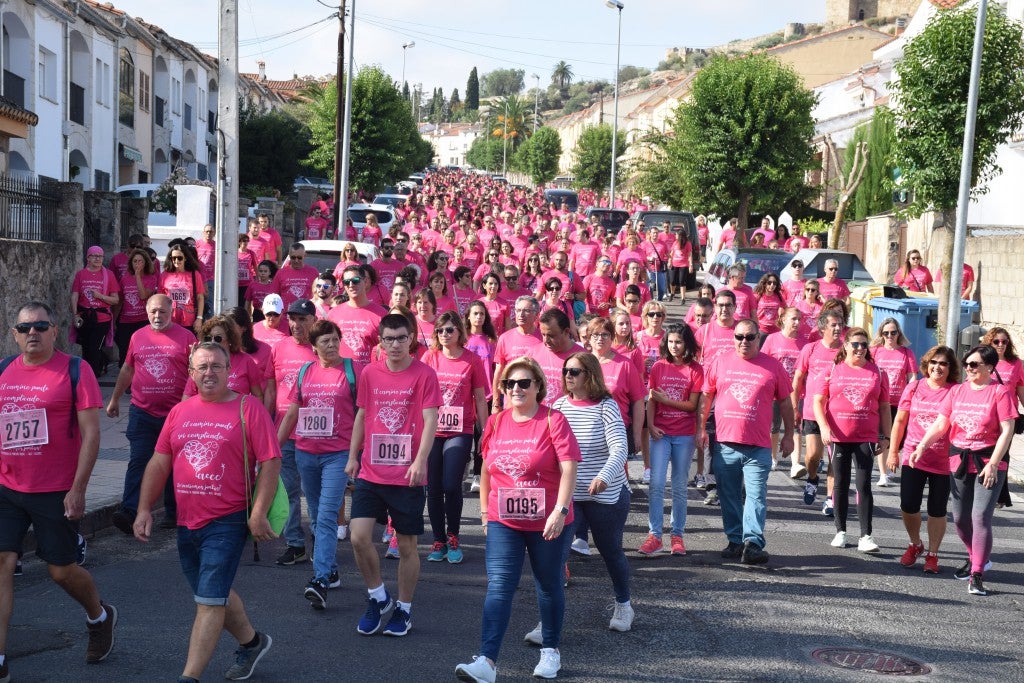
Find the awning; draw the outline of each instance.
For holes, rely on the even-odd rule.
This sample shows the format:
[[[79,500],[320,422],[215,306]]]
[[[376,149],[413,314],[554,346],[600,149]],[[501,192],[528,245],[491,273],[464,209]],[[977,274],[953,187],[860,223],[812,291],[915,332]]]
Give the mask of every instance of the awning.
[[[120,143],[120,145],[122,156],[129,161],[140,162],[143,160],[143,156],[140,150],[134,148]]]

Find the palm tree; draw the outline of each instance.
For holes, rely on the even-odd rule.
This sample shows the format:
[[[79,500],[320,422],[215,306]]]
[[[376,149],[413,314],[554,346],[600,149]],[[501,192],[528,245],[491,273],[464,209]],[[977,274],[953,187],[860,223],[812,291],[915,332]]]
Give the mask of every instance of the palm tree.
[[[566,92],[574,77],[573,67],[563,60],[558,62],[554,67],[552,74],[552,83],[557,85],[562,93]]]
[[[491,110],[495,115],[491,136],[501,139],[504,135],[508,141],[511,148],[515,149],[530,135],[533,117],[532,104],[527,98],[523,98],[516,95],[509,95],[500,99],[492,105]]]

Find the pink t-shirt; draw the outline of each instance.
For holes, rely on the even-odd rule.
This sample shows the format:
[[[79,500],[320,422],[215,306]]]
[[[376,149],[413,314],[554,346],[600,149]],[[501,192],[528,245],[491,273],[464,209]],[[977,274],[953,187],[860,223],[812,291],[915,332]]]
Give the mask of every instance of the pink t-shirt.
[[[396,275],[406,264],[394,258],[385,260],[379,258],[369,263],[374,269],[378,276],[380,285],[390,291],[394,284]]]
[[[772,402],[785,400],[790,394],[791,385],[785,370],[778,361],[762,353],[749,360],[742,358],[735,352],[718,356],[705,373],[702,391],[706,393],[715,392],[715,412],[716,436],[718,441],[771,448]]]
[[[505,332],[506,324],[510,315],[511,305],[508,301],[501,298],[499,293],[498,298],[491,300],[484,296],[479,297],[475,300],[482,302],[487,309],[496,333],[499,336]]]
[[[881,345],[871,348],[871,354],[874,362],[887,377],[889,389],[888,402],[892,405],[897,405],[907,384],[907,375],[915,376],[918,368],[913,352],[910,348],[900,347],[890,350]]]
[[[641,401],[647,396],[641,375],[632,360],[614,351],[612,357],[608,360],[600,359],[600,365],[607,388],[618,405],[625,427],[630,427],[632,423],[631,404],[637,401]]]
[[[778,318],[779,312],[785,305],[783,300],[781,294],[766,294],[756,298],[756,319],[758,323],[760,331],[768,334],[779,331],[779,329],[776,323]]]
[[[670,266],[674,268],[690,268],[692,257],[692,245],[688,242],[680,249],[678,242],[674,242],[671,247],[669,259]]]
[[[888,379],[871,361],[861,367],[851,366],[844,362],[834,364],[830,375],[816,394],[826,397],[825,413],[833,441],[845,443],[877,443],[879,438],[880,404],[889,402]]]
[[[275,424],[279,425],[290,404],[291,392],[296,383],[299,369],[307,362],[316,362],[316,358],[311,345],[297,343],[293,338],[289,337],[272,347],[269,362],[264,369],[264,380],[275,380],[275,406],[276,414]],[[295,439],[294,431],[288,438]]]
[[[594,271],[597,260],[600,253],[600,245],[592,241],[585,243],[577,243],[571,248],[570,255],[570,259],[573,263],[573,271],[576,278],[582,279],[592,274]]]
[[[824,302],[831,298],[844,299],[850,295],[850,291],[845,281],[840,278],[836,278],[833,282],[828,282],[825,278],[821,278],[817,281],[819,282],[820,296]]]
[[[796,306],[799,301],[804,298],[804,288],[807,281],[803,280],[790,279],[783,282],[781,286],[782,292],[788,306]]]
[[[588,312],[607,317],[610,309],[615,306],[616,284],[612,278],[595,274],[591,274],[584,279],[584,287],[586,291],[586,308]]]
[[[631,284],[636,285],[640,291],[640,303],[641,307],[653,298],[647,284],[643,282],[631,283],[623,279],[616,287],[615,292],[616,299],[624,299],[626,288]]]
[[[932,277],[930,271],[926,268],[922,266],[912,267],[908,272],[903,266],[898,270],[894,278],[894,283],[912,292],[925,292],[927,285],[932,284]]]
[[[177,405],[169,414],[156,444],[156,452],[173,455],[173,483],[177,508],[177,523],[189,529],[198,529],[217,519],[247,509],[245,461],[241,417],[244,410],[245,422],[245,447],[250,467],[249,482],[254,485],[256,463],[282,457],[273,423],[262,404],[250,396],[244,399],[244,409],[240,407],[241,395],[227,402],[207,402],[197,395]]]
[[[650,390],[661,389],[672,401],[688,401],[692,394],[701,392],[705,373],[699,363],[676,364],[663,358],[655,363],[651,370],[648,385]],[[654,426],[671,436],[691,436],[695,435],[696,419],[695,411],[689,412],[654,401]]]
[[[993,380],[990,384],[978,391],[973,390],[969,383],[959,384],[952,388],[946,396],[939,408],[939,413],[949,419],[951,425],[949,434],[952,446],[967,450],[979,450],[995,446],[1000,434],[1000,423],[1005,420],[1014,419],[1017,415],[1010,389],[1004,385],[999,384]],[[956,471],[960,463],[960,456],[951,456],[949,462],[950,471]],[[967,472],[976,472],[973,459],[969,458]],[[999,464],[999,470],[1006,470],[1008,466],[1005,457]]]
[[[268,356],[269,354],[269,348],[273,348],[278,342],[291,337],[279,328],[273,328],[266,325],[264,321],[260,321],[255,324],[253,328],[253,336],[256,341],[264,343],[268,346]]]
[[[835,364],[835,359],[840,347],[830,348],[819,341],[809,343],[801,350],[797,362],[797,372],[803,373],[805,378],[804,394],[797,397],[805,399],[803,402],[802,419],[812,421],[816,420],[813,407],[813,395],[822,394],[823,386]]]
[[[424,428],[422,413],[424,409],[440,407],[442,400],[436,373],[421,361],[412,358],[411,366],[399,372],[390,371],[385,362],[373,363],[366,367],[359,378],[357,404],[364,412],[364,439],[359,478],[381,485],[408,486],[407,473],[418,452]]]
[[[809,342],[805,336],[798,334],[796,338],[788,338],[779,331],[768,336],[761,348],[762,352],[778,360],[786,371],[791,381],[795,375],[799,354],[803,347]]]
[[[445,437],[460,434],[473,434],[476,421],[476,408],[474,393],[476,389],[483,389],[485,394],[490,382],[483,363],[479,357],[465,348],[457,359],[448,358],[442,351],[429,350],[422,357],[423,362],[435,371],[443,403],[440,408],[436,436]]]
[[[181,400],[188,376],[188,361],[190,350],[196,339],[190,330],[176,324],[172,324],[159,333],[149,325],[138,330],[132,335],[124,363],[135,371],[131,386],[131,403],[152,416],[164,418]]]
[[[274,285],[273,281],[266,283],[262,283],[254,279],[248,285],[246,293],[246,300],[252,303],[253,310],[262,310],[264,298],[269,294],[274,292]],[[286,309],[282,309],[283,316]]]
[[[517,531],[542,531],[548,518],[558,502],[558,492],[561,476],[559,462],[582,460],[578,443],[563,413],[540,406],[533,417],[523,422],[515,422],[509,409],[489,418],[481,442],[481,451],[490,479],[490,487],[487,508],[489,522],[497,522]],[[569,505],[567,524],[573,521],[573,506]]]
[[[530,349],[543,343],[538,328],[529,334],[524,334],[518,326],[499,336],[494,353],[494,361],[496,366],[501,367],[515,359],[529,354]]]
[[[907,385],[898,404],[899,410],[909,413],[901,455],[901,465],[909,465],[909,458],[935,420],[942,402],[954,385],[946,385],[937,389],[932,389],[926,380],[916,380]],[[927,449],[914,468],[933,473],[940,474],[949,473],[949,440],[947,432]]]
[[[253,357],[246,353],[242,352],[230,355],[230,373],[228,379],[228,388],[240,394],[251,394],[254,387],[261,390],[265,384],[264,369],[259,366]],[[198,394],[198,388],[191,376],[186,381],[185,396],[190,397]]]
[[[363,307],[357,307],[350,301],[332,308],[328,315],[328,319],[336,323],[341,331],[341,342],[340,355],[350,357],[364,364],[370,362],[370,354],[372,350],[379,342],[379,326],[381,319],[388,313],[383,307],[371,302]]]
[[[585,350],[575,342],[567,351],[556,353],[547,348],[547,346],[542,343],[531,348],[527,355],[537,361],[546,379],[546,395],[543,400],[543,404],[550,407],[556,399],[564,395],[562,383],[562,369],[566,360],[573,354]]]
[[[709,368],[712,362],[721,354],[735,351],[734,332],[733,327],[723,327],[715,319],[699,327],[695,335],[696,339],[701,350],[701,364],[706,372]]]
[[[55,350],[50,359],[39,365],[25,365],[22,355],[15,358],[0,377],[0,471],[0,485],[24,493],[37,493],[67,491],[73,486],[81,445],[81,435],[76,416],[72,417],[71,387],[69,373],[70,356]],[[81,360],[79,381],[76,388],[75,407],[77,411],[101,407],[103,402],[98,383],[90,366]]]
[[[317,455],[349,451],[356,408],[351,398],[352,391],[348,383],[344,363],[328,368],[323,367],[319,361],[313,361],[303,378],[301,402],[298,395],[297,382],[289,391],[288,402],[299,406],[298,420],[295,429],[295,444],[297,449]],[[353,361],[353,371],[357,381],[365,365]]]
[[[648,377],[652,366],[660,359],[660,345],[665,333],[663,328],[660,335],[654,336],[644,330],[634,335],[636,346],[643,358],[644,362],[644,379]]]
[[[94,290],[104,295],[118,294],[121,290],[116,276],[105,267],[101,267],[97,272],[84,268],[76,272],[72,285],[71,291],[79,294],[77,304],[80,309],[87,308],[96,309],[98,322],[103,322],[111,320],[110,305],[92,296]]]
[[[752,318],[755,314],[757,306],[757,300],[754,294],[741,287],[737,289],[726,288],[735,295],[736,305],[734,316],[737,321],[745,319]]]
[[[196,316],[195,309],[199,295],[205,295],[205,286],[201,272],[166,272],[161,273],[160,292],[171,298],[176,322],[190,326],[194,323]],[[193,291],[193,281],[195,286]]]
[[[248,286],[256,276],[256,270],[257,262],[255,256],[248,248],[244,250],[237,252],[237,275],[239,287]]]
[[[208,242],[202,239],[196,241],[196,251],[198,259],[202,265],[202,276],[204,280],[209,281],[214,279],[215,262],[217,250],[215,241]]]
[[[320,217],[310,216],[305,222],[306,231],[305,238],[312,240],[325,239],[330,224],[324,218]]]
[[[300,269],[296,269],[289,265],[279,269],[272,280],[272,290],[281,296],[283,303],[283,311],[287,312],[289,305],[298,299],[311,298],[312,285],[318,276],[318,271],[312,266],[304,266]]]
[[[122,306],[119,316],[119,322],[128,323],[143,322],[149,320],[145,309],[146,301],[140,297],[136,275],[127,273],[121,280]],[[155,272],[153,275],[141,275],[143,286],[152,293],[156,291],[159,285],[159,277]]]
[[[261,232],[259,236],[254,239],[250,234],[250,240],[248,243],[248,250],[253,253],[255,261],[257,265],[264,260],[269,260],[276,263],[276,254],[273,246],[265,232]]]

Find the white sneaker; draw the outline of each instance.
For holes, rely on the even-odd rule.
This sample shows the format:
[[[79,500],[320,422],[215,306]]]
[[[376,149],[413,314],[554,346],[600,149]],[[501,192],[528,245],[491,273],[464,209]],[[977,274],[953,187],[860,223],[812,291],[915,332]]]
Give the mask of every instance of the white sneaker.
[[[650,468],[645,468],[642,477],[642,483],[646,484],[650,483],[651,476],[651,472]]]
[[[791,479],[798,479],[802,478],[807,475],[807,470],[805,466],[795,462],[791,468],[790,475]]]
[[[337,525],[337,540],[345,540],[348,536],[349,528],[347,524]]]
[[[542,648],[539,662],[533,672],[533,676],[537,678],[550,679],[556,678],[561,667],[560,654],[558,650],[554,648]]]
[[[569,548],[574,552],[581,555],[587,556],[591,556],[591,550],[588,543],[585,539],[575,538]]]
[[[471,484],[470,488],[470,492],[480,492],[480,475],[474,475]]]
[[[694,478],[695,487],[699,490],[706,490],[706,485],[705,477],[703,474],[697,473]]]
[[[526,643],[537,646],[543,646],[542,623],[538,622],[536,627],[525,635],[524,639]]]
[[[615,602],[613,606],[613,614],[609,624],[609,629],[618,632],[626,632],[630,631],[635,615],[633,608],[628,604]]]
[[[877,486],[883,488],[887,488],[893,485],[886,474],[881,474],[877,482]]]
[[[458,680],[470,683],[493,683],[496,679],[496,667],[490,664],[485,656],[473,656],[473,663],[462,663],[456,666],[455,671]]]
[[[838,548],[844,548],[847,544],[847,536],[846,532],[841,531],[837,532],[831,543],[832,546]]]
[[[868,553],[878,552],[880,548],[876,541],[875,541],[871,535],[864,535],[859,539],[858,546],[858,551]]]

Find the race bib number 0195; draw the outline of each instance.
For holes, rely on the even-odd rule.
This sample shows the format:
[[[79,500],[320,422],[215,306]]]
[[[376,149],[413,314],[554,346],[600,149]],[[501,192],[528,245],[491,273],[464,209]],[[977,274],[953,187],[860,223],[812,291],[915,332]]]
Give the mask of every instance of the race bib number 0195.
[[[32,409],[0,414],[0,439],[4,450],[9,450],[34,446],[44,445],[48,443],[48,427],[45,409]]]
[[[463,427],[463,407],[442,406],[438,408],[438,418],[437,431],[446,433],[461,432]]]
[[[299,409],[298,420],[296,427],[296,435],[306,438],[324,438],[332,436],[333,418],[333,410],[329,407],[305,407]]]
[[[374,434],[371,440],[371,446],[370,461],[372,465],[381,466],[409,466],[412,462],[411,435],[403,434]]]
[[[500,488],[498,492],[499,520],[521,520],[534,521],[543,519],[545,512],[545,490],[540,488]]]

